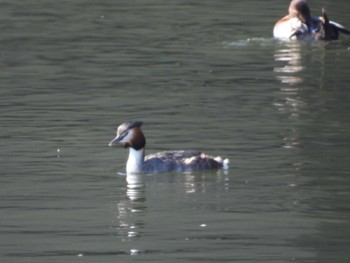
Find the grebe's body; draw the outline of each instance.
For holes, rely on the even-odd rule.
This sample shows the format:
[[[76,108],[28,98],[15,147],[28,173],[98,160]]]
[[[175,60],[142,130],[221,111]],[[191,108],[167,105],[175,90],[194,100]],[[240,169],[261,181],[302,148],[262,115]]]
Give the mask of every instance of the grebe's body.
[[[273,32],[274,37],[278,39],[287,39],[310,40],[335,40],[339,38],[339,33],[350,34],[350,30],[347,29],[343,26],[335,22],[329,20],[327,15],[324,9],[322,9],[322,16],[318,17],[312,17],[311,12],[306,0],[292,0],[289,7],[289,14],[277,21],[274,27]]]
[[[145,156],[145,146],[146,142],[145,137],[141,129],[142,122],[138,121],[133,122],[125,122],[118,127],[116,137],[109,143],[109,147],[119,143],[123,144],[125,148],[129,148],[129,155],[126,167],[127,174],[134,173],[151,173],[178,172],[188,172],[205,170],[210,169],[228,169],[228,159],[223,160],[221,157],[213,157],[201,152],[193,151],[165,151]]]

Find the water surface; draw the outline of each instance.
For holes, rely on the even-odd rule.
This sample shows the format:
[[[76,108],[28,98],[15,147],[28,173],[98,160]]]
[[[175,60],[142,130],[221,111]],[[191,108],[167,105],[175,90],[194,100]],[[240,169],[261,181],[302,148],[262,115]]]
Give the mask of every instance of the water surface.
[[[349,155],[350,139],[349,73],[350,41],[348,37],[329,43],[292,42],[288,43],[271,40],[272,24],[286,12],[288,3],[251,1],[242,3],[227,1],[105,1],[93,2],[76,0],[48,4],[42,1],[3,1],[1,10],[3,30],[0,37],[1,173],[1,220],[0,257],[2,262],[134,262],[348,262],[350,255]],[[230,159],[230,171],[208,171],[203,173],[150,175],[142,177],[144,188],[128,188],[125,175],[126,150],[121,147],[108,148],[107,144],[113,138],[116,126],[128,119],[143,120],[148,152],[175,149],[201,150]],[[311,3],[315,13],[324,5],[330,14],[337,14],[336,20],[350,27],[347,1],[323,2],[315,0]]]

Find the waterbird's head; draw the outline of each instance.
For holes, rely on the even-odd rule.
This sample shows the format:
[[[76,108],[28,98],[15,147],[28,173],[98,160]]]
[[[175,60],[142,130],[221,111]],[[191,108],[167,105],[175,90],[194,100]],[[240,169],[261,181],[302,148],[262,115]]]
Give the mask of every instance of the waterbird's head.
[[[311,19],[311,12],[306,0],[292,0],[289,6],[289,13],[290,17],[294,17],[298,18],[301,21],[305,23]]]
[[[143,122],[139,121],[127,121],[122,124],[117,128],[116,137],[107,145],[112,146],[119,144],[123,144],[125,148],[131,147],[132,148],[136,150],[139,150],[144,148],[146,143],[146,141],[143,133],[141,129]]]

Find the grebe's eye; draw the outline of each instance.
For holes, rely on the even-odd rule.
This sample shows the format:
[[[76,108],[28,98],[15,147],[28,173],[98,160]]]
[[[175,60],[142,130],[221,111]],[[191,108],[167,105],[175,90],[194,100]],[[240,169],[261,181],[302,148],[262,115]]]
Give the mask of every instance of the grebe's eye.
[[[126,137],[127,136],[129,132],[127,131],[123,132],[122,134],[120,134],[119,138],[120,136],[120,140]]]

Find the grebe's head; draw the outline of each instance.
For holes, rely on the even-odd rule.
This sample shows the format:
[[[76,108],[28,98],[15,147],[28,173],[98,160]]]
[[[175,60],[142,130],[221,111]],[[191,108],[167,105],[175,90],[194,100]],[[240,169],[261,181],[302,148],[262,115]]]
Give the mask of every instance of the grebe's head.
[[[291,17],[295,17],[305,23],[309,20],[311,19],[311,12],[306,0],[292,0],[289,7],[289,14]]]
[[[124,123],[119,126],[116,133],[116,136],[109,144],[110,147],[119,143],[124,145],[125,149],[126,148],[130,147],[136,150],[139,150],[145,147],[146,141],[141,129],[143,122],[139,121],[129,121]]]

